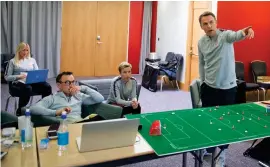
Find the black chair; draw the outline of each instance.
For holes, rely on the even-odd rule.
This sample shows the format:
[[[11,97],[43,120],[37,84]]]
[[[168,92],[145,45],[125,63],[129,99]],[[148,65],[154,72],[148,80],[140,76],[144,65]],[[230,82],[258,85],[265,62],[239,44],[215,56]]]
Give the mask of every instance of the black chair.
[[[9,87],[9,92],[10,96],[8,97],[6,102],[5,111],[8,111],[9,102],[10,98],[14,98],[15,102],[14,107],[14,113],[17,109],[18,105],[17,106],[17,101],[16,97],[20,97],[20,91],[18,87],[12,87],[11,84],[13,83],[9,82],[8,81]],[[41,94],[33,92],[31,92],[30,105],[31,105],[33,100],[33,96],[37,96],[41,95]]]
[[[247,103],[246,102],[246,82],[243,80],[239,80],[239,79],[236,81],[237,85],[237,90],[235,100],[235,104]]]
[[[1,83],[7,83],[4,77],[5,71],[9,61],[11,59],[16,55],[14,54],[9,54],[3,53],[5,54],[1,54]]]
[[[9,85],[9,92],[10,96],[8,97],[6,102],[5,111],[9,111],[6,109],[8,109],[9,103],[10,98],[14,98],[15,102],[14,107],[14,113],[17,109],[17,101],[16,97],[20,97],[19,91],[20,92],[19,88],[15,87],[13,87],[11,86],[12,82],[7,82]],[[33,100],[33,96],[38,96],[43,94],[32,92],[30,96],[31,96],[30,101],[30,105],[31,105]],[[7,66],[9,62],[9,60],[7,64],[6,62],[6,66]],[[32,57],[33,57],[32,53],[31,56]]]
[[[260,85],[260,87],[265,88],[263,89],[264,91],[264,96],[265,98],[268,90],[269,88],[270,90],[270,84],[264,83],[258,83],[257,81],[258,77],[263,76],[267,76],[267,65],[265,61],[256,60],[251,62],[251,69],[253,77],[254,82]]]
[[[235,63],[235,67],[236,77],[237,79],[245,81],[244,80],[244,63],[239,61],[236,61]],[[246,91],[253,91],[257,90],[258,100],[259,102],[259,97],[260,89],[261,89],[259,85],[255,83],[246,83]]]
[[[257,77],[260,76],[267,76],[267,67],[266,62],[258,60],[254,60],[256,61],[252,61],[251,64],[251,69],[253,77],[254,84],[255,83],[257,83]]]

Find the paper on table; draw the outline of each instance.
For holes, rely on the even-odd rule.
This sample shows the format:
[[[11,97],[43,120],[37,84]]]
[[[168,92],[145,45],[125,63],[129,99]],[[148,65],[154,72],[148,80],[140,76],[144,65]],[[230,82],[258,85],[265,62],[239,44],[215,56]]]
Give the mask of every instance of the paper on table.
[[[96,114],[91,114],[86,117],[80,120],[75,122],[76,123],[80,123],[95,117],[96,116],[98,115]]]

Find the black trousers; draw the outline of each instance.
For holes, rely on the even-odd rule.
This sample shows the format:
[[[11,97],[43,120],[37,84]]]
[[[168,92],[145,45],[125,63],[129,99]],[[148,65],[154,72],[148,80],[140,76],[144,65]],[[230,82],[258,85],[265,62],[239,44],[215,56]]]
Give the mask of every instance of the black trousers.
[[[230,105],[235,104],[236,99],[235,101],[237,90],[237,88],[236,87],[229,89],[216,89],[209,86],[205,83],[204,82],[201,86],[201,93],[202,107],[209,107],[226,105]],[[221,149],[225,149],[228,148],[229,145],[223,145],[218,147]],[[207,152],[211,152],[210,153],[214,151],[215,147],[211,147],[213,148],[207,148]]]
[[[120,117],[122,117],[127,114],[140,114],[141,112],[141,108],[139,104],[138,107],[135,109],[132,108],[132,106],[125,107],[121,107],[123,108],[122,112],[122,116]]]
[[[21,110],[21,108],[27,105],[33,93],[34,92],[39,94],[42,95],[42,99],[43,98],[47,96],[51,95],[52,91],[52,89],[49,83],[45,82],[40,83],[28,84],[24,84],[20,82],[15,82],[10,85],[11,86],[10,90],[11,89],[12,94],[15,94],[19,96],[19,107],[17,111],[17,114],[20,114]]]

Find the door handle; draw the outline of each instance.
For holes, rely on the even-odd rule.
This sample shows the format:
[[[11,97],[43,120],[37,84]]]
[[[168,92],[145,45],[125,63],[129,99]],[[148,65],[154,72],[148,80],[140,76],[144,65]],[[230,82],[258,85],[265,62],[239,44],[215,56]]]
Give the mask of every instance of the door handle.
[[[189,53],[190,56],[194,56],[192,55],[197,56],[199,55],[195,54],[194,55],[192,48]]]
[[[198,54],[194,54],[193,52],[193,48],[195,47],[191,46],[190,49],[189,55],[191,56],[195,55],[193,56],[198,56]]]
[[[200,56],[197,54],[195,54],[191,52],[190,55],[191,56]]]
[[[97,44],[102,44],[104,42],[97,42]]]

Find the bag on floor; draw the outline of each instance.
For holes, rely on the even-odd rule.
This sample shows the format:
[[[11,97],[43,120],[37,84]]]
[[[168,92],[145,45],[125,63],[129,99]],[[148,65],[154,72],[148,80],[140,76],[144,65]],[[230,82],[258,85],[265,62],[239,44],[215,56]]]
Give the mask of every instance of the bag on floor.
[[[147,89],[153,92],[156,92],[157,90],[157,80],[159,72],[159,70],[151,66],[146,64],[144,71],[144,73],[142,79],[142,86]]]
[[[247,149],[243,154],[244,156],[248,156],[263,162],[270,163],[270,137],[263,139],[262,141],[255,146],[253,147],[254,143],[255,145],[256,139],[253,143],[250,148]]]

